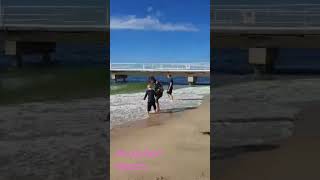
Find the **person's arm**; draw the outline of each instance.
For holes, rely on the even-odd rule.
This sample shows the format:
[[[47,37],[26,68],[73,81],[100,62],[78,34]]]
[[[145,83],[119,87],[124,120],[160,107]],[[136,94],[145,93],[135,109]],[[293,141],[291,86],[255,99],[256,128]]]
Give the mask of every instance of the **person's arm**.
[[[144,97],[144,101],[146,99],[147,95],[147,90]]]

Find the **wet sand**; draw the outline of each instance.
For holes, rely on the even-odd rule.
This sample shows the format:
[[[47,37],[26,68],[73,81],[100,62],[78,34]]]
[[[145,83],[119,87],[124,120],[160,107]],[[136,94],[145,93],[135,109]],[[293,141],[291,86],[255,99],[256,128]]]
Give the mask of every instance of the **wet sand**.
[[[107,179],[107,169],[106,158],[108,133],[107,108],[107,102],[105,98],[94,98],[90,99],[82,99],[65,102],[48,102],[28,103],[16,105],[0,106],[0,179],[49,180],[57,179],[80,180]]]
[[[154,114],[148,119],[140,121],[138,124],[120,128],[116,128],[111,131],[110,161],[111,163],[111,180],[127,180],[131,179],[140,180],[147,179],[154,180],[159,179],[182,180],[206,180],[210,179],[210,136],[206,133],[210,131],[210,103],[207,96],[203,103],[199,108],[176,112],[164,112],[160,114]],[[157,150],[163,152],[157,157],[152,158],[144,157],[136,158],[120,157],[115,155],[118,150],[122,150],[127,152],[149,150]],[[145,170],[121,170],[114,167],[118,163],[128,163],[133,164],[137,163],[144,164],[146,168]]]
[[[231,151],[223,156],[214,158],[211,165],[214,167],[212,172],[213,176],[216,180],[236,180],[240,179],[253,180],[263,180],[286,179],[296,180],[305,179],[319,179],[318,167],[320,146],[320,133],[319,129],[320,125],[319,116],[320,114],[319,77],[309,76],[274,76],[275,80],[267,81],[254,82],[250,80],[232,83],[225,85],[221,83],[224,88],[220,90],[215,89],[219,96],[212,105],[218,108],[214,110],[217,118],[212,123],[215,125],[217,133],[224,132],[218,137],[213,137],[219,141],[210,145],[215,149],[223,147],[225,151]],[[243,113],[242,105],[248,107],[246,113]],[[224,126],[216,126],[220,123],[225,123]],[[278,125],[286,121],[282,126]],[[224,112],[223,108],[228,108]],[[250,127],[254,124],[254,128]]]
[[[255,180],[288,179],[292,180],[311,179],[320,179],[318,163],[320,162],[320,133],[319,129],[320,125],[320,111],[319,113],[320,102],[313,102],[308,105],[299,113],[297,122],[296,123],[296,127],[295,134],[275,149],[267,150],[260,152],[254,152],[247,154],[240,155],[239,157],[233,159],[225,160],[221,163],[218,159],[216,163],[220,166],[214,170],[218,173],[216,173],[216,179],[221,180],[237,180],[241,177],[248,180]],[[223,169],[222,166],[226,166]]]

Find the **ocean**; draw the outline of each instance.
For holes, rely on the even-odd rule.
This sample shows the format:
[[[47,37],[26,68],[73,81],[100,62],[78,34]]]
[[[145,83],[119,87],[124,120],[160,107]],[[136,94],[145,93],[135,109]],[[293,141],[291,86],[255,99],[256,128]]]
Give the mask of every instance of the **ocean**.
[[[58,43],[56,51],[52,56],[56,63],[66,66],[86,66],[95,65],[108,67],[106,63],[107,59],[107,55],[106,44],[64,44]],[[320,49],[288,49],[283,48],[279,50],[278,56],[275,60],[275,70],[279,72],[299,73],[310,72],[320,72]],[[242,74],[245,73],[252,73],[253,71],[252,67],[248,63],[248,49],[238,49],[226,48],[224,49],[212,49],[211,52],[212,56],[211,67],[215,72],[238,73]],[[29,55],[24,57],[25,66],[32,65],[42,62],[39,55]],[[9,67],[13,60],[0,54],[0,69]],[[128,81],[139,82],[145,82],[148,77],[129,77]],[[179,84],[186,84],[187,80],[183,77],[175,77],[175,81]],[[207,83],[211,80],[207,78],[199,78],[199,83]],[[168,81],[163,77],[158,77],[165,82]]]
[[[58,43],[56,51],[52,56],[56,63],[66,66],[88,66],[92,65],[103,66],[109,67],[106,63],[107,55],[106,44],[64,44]],[[296,73],[305,73],[309,72],[320,73],[320,49],[286,49],[279,49],[278,56],[275,60],[275,72]],[[243,74],[254,72],[250,64],[248,64],[248,49],[238,49],[226,48],[224,49],[212,49],[211,54],[212,58],[211,63],[211,68],[216,72]],[[41,60],[39,55],[29,55],[24,57],[24,62],[25,66],[32,66],[42,61]],[[10,58],[0,55],[0,69],[9,67],[12,62]],[[145,82],[148,77],[129,77],[128,80],[134,82]],[[177,84],[186,84],[187,82],[186,77],[174,77]],[[209,83],[209,78],[199,78],[199,83]],[[161,81],[166,82],[168,81],[163,77],[159,77]]]
[[[201,105],[202,101],[205,96],[210,94],[210,77],[202,77],[198,79],[198,86],[189,87],[186,77],[173,77],[174,83],[174,92],[173,90],[174,101],[172,102],[167,96],[165,92],[160,100],[159,100],[162,113],[163,112],[171,112],[182,111],[191,108],[195,108]],[[142,91],[137,93],[116,94],[110,96],[110,130],[115,126],[130,122],[131,122],[148,118],[148,115],[146,111],[146,101],[143,100],[144,94],[144,90],[140,90]],[[130,83],[145,83],[149,80],[147,76],[142,77],[140,76],[129,76],[127,80],[129,84]],[[156,76],[156,78],[163,84],[165,89],[167,88],[168,82],[167,78],[163,76]],[[118,86],[111,80],[111,88]]]
[[[146,109],[147,105],[147,101],[143,100],[144,92],[137,93],[133,93],[110,95],[110,129],[118,125],[148,118],[148,115]],[[210,94],[210,86],[206,86],[184,87],[185,88],[174,89],[173,93],[174,101],[170,100],[165,93],[159,101],[162,113],[170,113],[177,112],[192,108],[195,108],[201,105],[203,98]]]
[[[278,55],[275,60],[275,66],[274,68],[276,73],[320,73],[320,49],[299,49],[283,48],[279,50]],[[212,49],[211,55],[212,53],[211,68],[216,72],[228,73],[241,74],[247,74],[253,72],[253,68],[248,62],[248,49],[237,49],[227,48],[225,49]]]
[[[146,76],[128,76],[127,81],[130,82],[148,82],[148,77]],[[184,85],[188,85],[187,77],[183,77],[179,76],[175,77],[173,76],[174,85],[179,85],[183,86]],[[200,85],[209,85],[210,83],[210,78],[208,77],[199,77],[197,80],[197,84]],[[168,79],[164,76],[156,76],[155,78],[160,81],[163,85],[167,85],[168,83]],[[112,79],[111,82],[113,82]]]

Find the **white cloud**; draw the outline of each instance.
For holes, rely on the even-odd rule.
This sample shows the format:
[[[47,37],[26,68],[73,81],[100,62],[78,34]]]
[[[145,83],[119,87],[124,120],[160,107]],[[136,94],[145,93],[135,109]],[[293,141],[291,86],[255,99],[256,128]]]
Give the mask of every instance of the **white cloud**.
[[[149,16],[139,18],[134,15],[131,15],[127,16],[111,17],[110,25],[111,29],[115,29],[140,30],[145,30],[166,31],[177,31],[194,32],[199,30],[193,25],[194,24],[188,23],[189,24],[179,23],[162,22],[156,17],[155,17],[148,15]]]

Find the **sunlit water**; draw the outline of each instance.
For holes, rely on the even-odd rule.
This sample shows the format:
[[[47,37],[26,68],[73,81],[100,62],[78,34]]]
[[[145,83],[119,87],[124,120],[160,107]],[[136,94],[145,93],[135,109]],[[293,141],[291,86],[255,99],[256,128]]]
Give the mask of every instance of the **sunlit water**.
[[[140,120],[148,118],[147,109],[146,111],[147,105],[147,100],[143,100],[145,92],[141,92],[137,93],[125,94],[110,95],[110,126],[111,130],[115,125],[120,125],[124,123],[129,122]],[[175,111],[188,108],[192,108],[197,107],[201,105],[202,101],[205,96],[210,94],[210,86],[199,86],[195,87],[190,87],[182,88],[174,90],[174,101],[171,101],[165,92],[163,96],[160,100],[160,106],[162,111]]]

